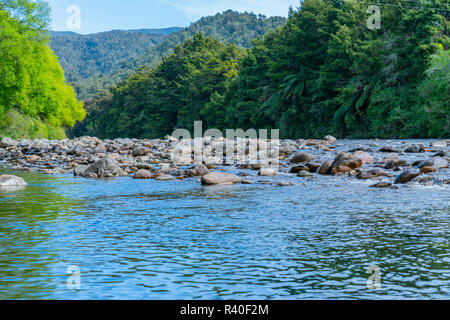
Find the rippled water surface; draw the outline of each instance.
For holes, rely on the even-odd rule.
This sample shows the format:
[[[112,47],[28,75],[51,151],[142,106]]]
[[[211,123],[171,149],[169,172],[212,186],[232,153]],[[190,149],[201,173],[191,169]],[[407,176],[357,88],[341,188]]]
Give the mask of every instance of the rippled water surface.
[[[20,190],[0,190],[0,299],[234,299],[357,299],[378,298],[382,299],[419,298],[448,299],[450,295],[449,246],[450,191],[446,186],[413,186],[390,190],[368,188],[371,182],[323,177],[292,187],[284,188],[261,184],[208,187],[202,187],[195,179],[169,182],[138,181],[128,178],[105,180],[88,180],[74,178],[68,175],[49,176],[33,173],[14,173],[25,178],[30,186]],[[81,273],[81,290],[67,289],[67,268],[72,265],[79,266]],[[375,291],[367,288],[369,266],[378,266],[381,271],[381,288]]]

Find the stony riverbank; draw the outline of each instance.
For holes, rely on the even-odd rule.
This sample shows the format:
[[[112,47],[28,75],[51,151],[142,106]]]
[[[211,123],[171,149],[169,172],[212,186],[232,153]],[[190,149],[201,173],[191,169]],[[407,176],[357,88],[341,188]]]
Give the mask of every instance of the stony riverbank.
[[[130,176],[136,179],[155,179],[160,181],[177,180],[193,178],[205,185],[244,183],[262,183],[283,186],[290,186],[323,176],[333,176],[344,179],[358,179],[372,181],[371,187],[397,188],[403,184],[442,185],[449,185],[450,140],[417,142],[411,141],[368,140],[356,141],[347,140],[338,141],[330,135],[320,140],[281,140],[274,153],[273,142],[269,142],[271,152],[278,155],[280,165],[274,166],[266,161],[253,161],[237,165],[223,165],[227,159],[205,158],[202,165],[178,165],[173,163],[172,155],[179,146],[179,140],[169,136],[164,139],[147,140],[129,139],[102,140],[90,137],[84,137],[73,140],[52,141],[46,140],[24,140],[16,141],[9,138],[3,138],[0,143],[0,163],[16,171],[39,172],[45,174],[71,174],[85,178],[102,178]],[[203,139],[204,148],[221,148],[232,142],[223,139],[212,140]],[[245,140],[237,140],[234,145],[243,148],[251,158],[258,151],[252,149]],[[12,182],[2,175],[5,185]]]

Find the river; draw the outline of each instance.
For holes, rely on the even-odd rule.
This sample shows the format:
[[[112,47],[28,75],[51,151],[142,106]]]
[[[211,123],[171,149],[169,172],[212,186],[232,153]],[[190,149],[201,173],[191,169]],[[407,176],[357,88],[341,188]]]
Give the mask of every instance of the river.
[[[202,187],[195,178],[179,181],[134,180],[129,177],[100,180],[75,178],[70,175],[50,175],[14,172],[28,181],[29,187],[16,190],[0,190],[0,299],[423,299],[448,299],[450,295],[449,247],[450,189],[445,185],[424,186],[420,185],[403,186],[397,190],[368,188],[374,182],[322,176],[291,187],[280,187],[262,184]],[[80,269],[80,289],[71,288],[68,271],[71,265]],[[379,270],[380,288],[368,288],[369,266]],[[13,173],[2,168],[0,174]]]

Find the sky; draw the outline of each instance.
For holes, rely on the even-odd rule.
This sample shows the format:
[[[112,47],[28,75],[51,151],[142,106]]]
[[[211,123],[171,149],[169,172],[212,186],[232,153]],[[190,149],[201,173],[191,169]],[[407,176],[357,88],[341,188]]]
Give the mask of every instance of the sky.
[[[184,27],[204,16],[212,15],[230,9],[241,12],[247,11],[268,16],[287,16],[289,7],[297,8],[301,0],[47,0],[52,9],[52,31],[72,31],[85,34],[120,29],[131,29],[175,27]]]

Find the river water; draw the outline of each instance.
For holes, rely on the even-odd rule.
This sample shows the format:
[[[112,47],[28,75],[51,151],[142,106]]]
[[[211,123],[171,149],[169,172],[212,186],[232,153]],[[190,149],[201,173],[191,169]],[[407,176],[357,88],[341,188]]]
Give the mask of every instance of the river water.
[[[24,178],[30,185],[22,190],[0,190],[0,299],[353,299],[448,299],[450,295],[449,246],[450,186],[405,186],[397,190],[368,188],[374,182],[328,177],[320,177],[292,187],[279,187],[263,184],[203,187],[194,178],[183,181],[161,182],[151,180],[137,181],[127,177],[105,180],[87,180],[66,175],[50,176],[34,173],[13,173]],[[369,267],[379,268],[381,285],[378,289],[368,288]],[[80,289],[73,288],[68,269],[71,265],[80,269]],[[0,174],[11,173],[3,169]]]

